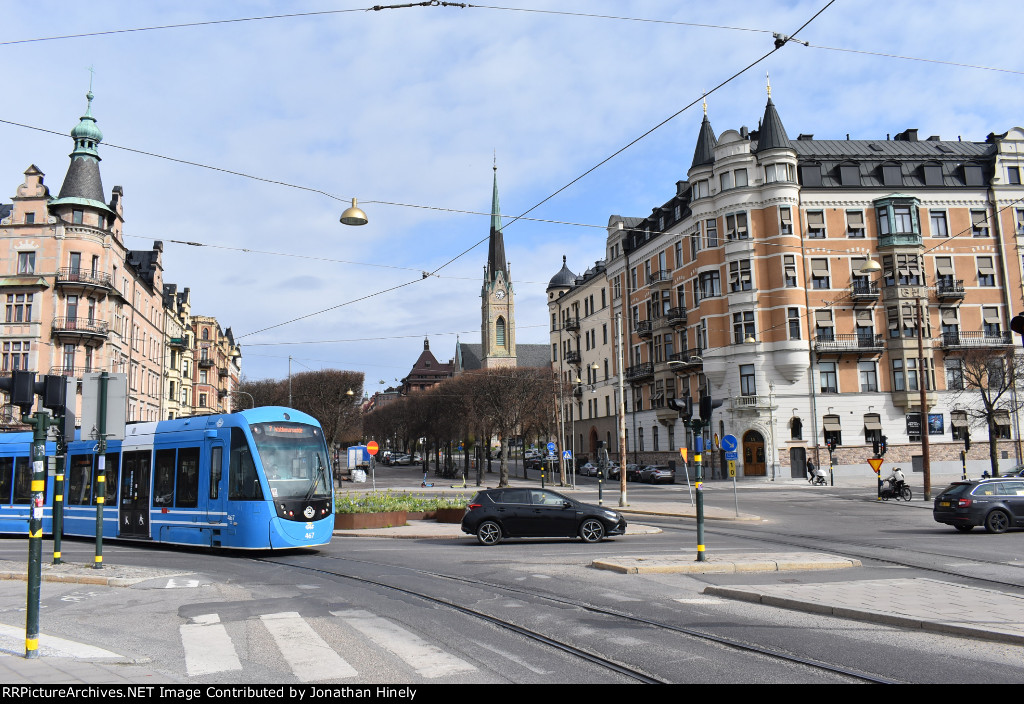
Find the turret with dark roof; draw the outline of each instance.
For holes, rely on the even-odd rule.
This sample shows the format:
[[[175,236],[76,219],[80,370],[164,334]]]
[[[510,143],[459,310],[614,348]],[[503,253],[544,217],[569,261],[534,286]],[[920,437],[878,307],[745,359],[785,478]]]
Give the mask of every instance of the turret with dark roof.
[[[575,283],[577,276],[567,268],[566,258],[563,254],[563,265],[561,269],[550,281],[547,287],[549,291],[554,288],[571,288]]]
[[[714,150],[717,144],[717,140],[706,114],[706,107],[705,112],[698,137],[692,164],[690,169],[697,167],[714,163]]]
[[[104,195],[99,166],[100,159],[97,149],[103,137],[91,112],[91,104],[94,96],[90,89],[86,96],[88,101],[86,113],[80,118],[80,122],[70,131],[75,145],[74,151],[70,154],[71,162],[56,202],[75,202],[80,204],[97,206],[105,210],[109,210],[104,201]]]
[[[771,149],[789,149],[793,148],[772,100],[769,96],[758,134],[758,142],[752,151],[759,152]]]

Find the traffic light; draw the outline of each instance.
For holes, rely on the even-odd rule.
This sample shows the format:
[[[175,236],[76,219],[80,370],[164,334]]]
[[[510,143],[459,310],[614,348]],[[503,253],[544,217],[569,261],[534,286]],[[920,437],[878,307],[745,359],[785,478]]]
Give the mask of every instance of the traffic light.
[[[887,450],[887,436],[883,435],[881,437],[880,444],[879,457],[884,456]]]
[[[830,453],[834,453],[836,446],[836,442],[834,437],[830,437],[826,439],[826,447]]]
[[[873,436],[872,440],[873,450],[875,457],[880,457],[880,438],[877,436]]]
[[[971,443],[970,434],[969,429],[965,428],[964,431],[964,442],[965,452],[969,452]]]
[[[691,419],[693,414],[692,403],[692,398],[688,396],[682,398],[674,398],[669,400],[668,403],[669,407],[679,412],[684,421],[689,422]]]
[[[699,414],[702,421],[706,424],[710,423],[713,410],[723,405],[724,400],[713,401],[710,393],[700,396],[699,407]]]
[[[35,373],[21,370],[14,370],[10,377],[0,377],[0,390],[7,392],[10,397],[10,404],[19,406],[23,414],[28,414],[34,404]]]

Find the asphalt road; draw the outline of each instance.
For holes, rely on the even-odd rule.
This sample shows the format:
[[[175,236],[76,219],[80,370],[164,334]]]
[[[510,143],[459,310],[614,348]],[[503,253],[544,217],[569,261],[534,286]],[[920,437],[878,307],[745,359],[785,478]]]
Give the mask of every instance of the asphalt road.
[[[860,488],[742,485],[734,499],[730,483],[710,484],[707,501],[762,516],[761,523],[709,522],[705,539],[709,553],[812,549],[858,557],[864,567],[835,571],[720,575],[625,575],[593,569],[589,564],[600,557],[689,553],[696,549],[693,520],[645,516],[641,522],[661,527],[661,533],[621,537],[595,545],[553,540],[511,541],[486,549],[471,539],[413,540],[345,538],[316,553],[222,555],[164,548],[146,549],[107,543],[104,562],[156,566],[184,574],[155,578],[128,588],[43,583],[42,633],[103,648],[152,669],[169,683],[627,683],[647,678],[669,683],[824,683],[861,681],[858,676],[897,682],[1024,682],[1024,648],[817,615],[703,595],[707,585],[793,583],[815,584],[825,591],[836,581],[922,576],[1024,595],[1024,533],[962,535],[932,522],[929,503],[877,503]],[[0,624],[23,625],[24,583],[0,582]],[[648,487],[630,484],[631,496],[650,491],[687,501],[686,485]],[[92,543],[65,540],[66,559],[91,560]],[[0,540],[0,559],[24,559],[24,541]],[[739,644],[762,646],[762,652],[740,649]],[[880,609],[894,595],[879,594]]]

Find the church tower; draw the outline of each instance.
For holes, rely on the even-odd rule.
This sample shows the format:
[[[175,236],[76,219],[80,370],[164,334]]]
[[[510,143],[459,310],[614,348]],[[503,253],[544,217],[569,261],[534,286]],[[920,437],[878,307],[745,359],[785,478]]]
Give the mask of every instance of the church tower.
[[[482,306],[482,347],[481,364],[482,368],[515,367],[517,363],[516,356],[514,311],[514,293],[508,265],[505,256],[495,164],[488,259],[481,292]]]

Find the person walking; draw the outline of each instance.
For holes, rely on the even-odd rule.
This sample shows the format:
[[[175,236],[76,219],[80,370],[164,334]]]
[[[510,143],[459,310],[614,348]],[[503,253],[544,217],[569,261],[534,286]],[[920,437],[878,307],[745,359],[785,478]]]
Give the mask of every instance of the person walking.
[[[815,467],[812,461],[808,458],[806,465],[806,469],[808,476],[808,481],[813,482],[815,475]]]

